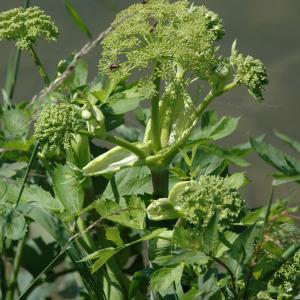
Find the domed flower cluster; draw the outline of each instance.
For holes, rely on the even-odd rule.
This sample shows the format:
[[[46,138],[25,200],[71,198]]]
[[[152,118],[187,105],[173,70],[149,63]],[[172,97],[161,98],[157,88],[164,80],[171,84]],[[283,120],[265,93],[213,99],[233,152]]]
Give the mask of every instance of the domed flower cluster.
[[[25,49],[27,50],[40,39],[45,39],[51,42],[57,41],[58,34],[58,30],[50,16],[46,15],[45,12],[38,7],[34,6],[26,9],[22,8],[17,8],[6,11],[0,13],[0,40],[12,40],[16,41],[16,46],[21,49]]]
[[[219,219],[220,229],[223,230],[232,226],[234,223],[239,222],[244,215],[246,209],[246,205],[240,194],[227,183],[226,179],[218,176],[201,176],[198,181],[194,181],[184,187],[184,189],[177,195],[176,200],[175,209],[184,213],[186,221],[200,228],[206,227],[210,219],[217,210],[220,214]]]
[[[63,150],[67,150],[70,146],[73,139],[73,134],[76,134],[80,128],[80,118],[81,120],[80,112],[73,106],[69,104],[61,103],[62,104],[50,105],[46,106],[40,114],[35,125],[35,137],[46,150],[52,151],[58,148]]]
[[[172,3],[167,0],[150,0],[143,4],[136,4],[121,12],[116,18],[113,24],[113,29],[106,37],[103,42],[103,53],[100,63],[100,67],[101,71],[112,76],[129,76],[135,70],[144,70],[154,68],[155,65],[159,64],[159,76],[164,79],[174,75],[174,67],[173,63],[179,64],[184,70],[194,71],[200,78],[208,78],[215,60],[215,41],[221,38],[224,33],[223,25],[218,15],[201,6],[191,6],[188,1],[183,0]]]
[[[238,54],[234,44],[232,52],[231,61],[232,65],[235,70],[235,80],[240,84],[245,84],[247,87],[249,92],[256,100],[260,101],[264,100],[263,96],[263,92],[266,91],[264,87],[268,82],[265,65],[259,59],[255,59],[251,56],[246,56],[245,58],[243,54]]]

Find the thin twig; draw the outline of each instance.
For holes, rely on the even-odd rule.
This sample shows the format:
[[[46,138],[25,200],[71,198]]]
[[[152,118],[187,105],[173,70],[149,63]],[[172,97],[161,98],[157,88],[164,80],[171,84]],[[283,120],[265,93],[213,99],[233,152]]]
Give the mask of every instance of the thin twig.
[[[50,93],[57,89],[69,76],[73,71],[79,59],[91,51],[94,47],[100,43],[107,34],[111,31],[112,27],[113,26],[109,26],[109,27],[98,35],[97,38],[92,41],[85,44],[74,56],[72,61],[68,66],[64,72],[53,81],[46,87],[32,98],[29,103],[29,105],[33,105],[38,98],[42,98],[47,96]]]

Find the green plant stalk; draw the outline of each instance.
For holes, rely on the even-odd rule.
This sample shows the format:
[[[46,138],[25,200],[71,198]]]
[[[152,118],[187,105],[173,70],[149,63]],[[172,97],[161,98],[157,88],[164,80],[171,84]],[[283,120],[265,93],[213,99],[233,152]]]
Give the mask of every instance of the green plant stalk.
[[[168,146],[173,121],[173,117],[174,111],[176,107],[176,100],[178,99],[174,99],[173,104],[170,97],[170,96],[162,102],[160,109],[160,116],[161,116],[163,120],[161,120],[161,132],[160,134],[161,144],[163,148]],[[176,65],[177,70],[176,75],[176,83],[180,83],[185,75],[185,71],[182,69],[180,65]],[[171,90],[167,88],[166,91],[167,94],[170,94]]]
[[[7,292],[5,300],[13,300],[14,298],[14,293],[17,282],[18,273],[20,268],[22,257],[23,252],[26,240],[26,235],[23,239],[18,242],[17,250],[15,256],[15,258],[13,264],[11,277],[8,284]]]
[[[16,51],[14,57],[14,63],[13,67],[12,76],[13,79],[10,85],[6,82],[5,87],[6,92],[10,100],[11,99],[13,98],[13,96],[16,84],[19,71],[19,68],[21,56],[22,51],[20,49],[16,49]],[[29,7],[29,4],[30,0],[26,0],[24,6],[25,9]]]
[[[18,243],[16,254],[13,265],[12,275],[8,285],[6,300],[13,300],[14,298],[14,288],[16,284],[18,272],[19,271],[21,259],[26,239],[26,234]],[[16,201],[15,208],[15,209],[18,207],[27,181],[29,173],[36,155],[38,150],[39,145],[40,144],[36,143],[33,150],[27,167],[25,173],[19,193]]]
[[[148,158],[146,158],[145,163],[149,166],[162,166],[160,167],[167,166],[171,162],[174,157],[179,151],[181,147],[185,144],[191,132],[196,125],[200,117],[210,103],[217,97],[221,95],[226,92],[231,90],[237,86],[237,82],[232,82],[224,87],[221,91],[215,91],[211,90],[209,94],[205,97],[191,116],[188,123],[187,122],[186,128],[181,135],[181,137],[172,145],[164,150],[160,151],[157,155],[154,155]]]
[[[85,130],[79,130],[79,134],[80,134],[91,137],[92,138],[98,138],[103,139],[110,142],[114,144],[130,151],[135,154],[139,157],[141,158],[145,158],[146,157],[146,153],[137,147],[133,144],[119,137],[114,136],[109,134],[106,134],[104,138],[102,137],[98,137],[92,133],[89,132]]]
[[[160,132],[159,108],[159,104],[160,86],[160,78],[157,76],[154,81],[154,83],[156,87],[156,95],[152,98],[151,103],[151,129],[152,143],[153,149],[155,153],[159,151],[161,149]]]
[[[29,49],[29,51],[31,55],[33,58],[34,62],[37,67],[39,73],[45,85],[46,86],[47,86],[52,82],[47,74],[45,69],[36,52],[33,46],[31,45]]]
[[[16,201],[15,208],[18,206],[20,201],[26,184],[30,170],[32,166],[33,162],[35,158],[39,147],[39,143],[37,142],[35,145],[30,158],[28,165],[26,169],[25,174],[23,178],[22,184]]]

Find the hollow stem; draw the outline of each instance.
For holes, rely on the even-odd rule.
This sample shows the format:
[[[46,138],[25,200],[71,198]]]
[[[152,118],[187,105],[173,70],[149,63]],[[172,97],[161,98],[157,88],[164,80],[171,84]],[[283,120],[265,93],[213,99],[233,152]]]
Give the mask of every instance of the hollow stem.
[[[169,169],[162,169],[154,168],[156,169],[151,169],[151,175],[153,190],[153,199],[164,198],[168,197],[169,185]]]
[[[29,51],[31,55],[33,58],[34,62],[37,67],[39,73],[45,85],[47,86],[52,82],[47,74],[45,69],[36,52],[33,46],[31,45],[29,49]]]
[[[24,238],[19,241],[18,244],[17,249],[14,260],[13,265],[11,277],[8,284],[7,292],[6,296],[6,300],[13,300],[14,298],[14,293],[17,282],[18,273],[20,268],[22,257],[23,251],[25,244],[26,240],[26,236],[24,236]]]

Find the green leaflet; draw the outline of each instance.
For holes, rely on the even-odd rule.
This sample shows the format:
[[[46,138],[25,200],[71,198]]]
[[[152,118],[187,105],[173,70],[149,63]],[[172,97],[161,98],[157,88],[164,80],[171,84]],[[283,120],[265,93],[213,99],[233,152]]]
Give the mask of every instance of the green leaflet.
[[[56,196],[64,207],[67,214],[72,215],[79,213],[83,205],[84,199],[84,193],[82,188],[75,175],[73,170],[69,166],[65,165],[57,165],[54,171],[53,176],[53,183]]]
[[[22,239],[24,236],[27,230],[27,225],[24,217],[20,212],[13,208],[9,210],[4,214],[2,214],[0,221],[0,230],[4,235],[7,239],[16,240]]]
[[[111,200],[101,199],[97,201],[95,206],[98,213],[103,217],[109,220],[113,221],[126,227],[138,229],[145,229],[145,218],[146,214],[145,205],[143,201],[139,198],[133,195],[127,202],[123,201],[119,204],[116,202]]]
[[[29,123],[31,119],[29,112],[16,108],[14,109],[5,111],[2,116],[1,120],[1,124],[4,132],[5,137],[10,140],[13,139],[23,138],[26,137],[29,131]]]
[[[131,88],[120,93],[118,93],[114,94],[107,99],[107,102],[112,110],[114,114],[122,114],[126,113],[135,109],[139,106],[140,102],[146,100],[147,98],[147,94],[145,90],[146,89],[141,88],[136,85]]]
[[[290,156],[270,145],[263,142],[252,139],[250,141],[252,146],[262,159],[273,166],[278,170],[284,174],[288,176],[295,176],[300,174],[300,162],[298,161],[294,158]]]
[[[160,234],[166,230],[165,228],[162,228],[155,230],[149,234],[144,236],[139,239],[132,242],[116,248],[112,247],[110,247],[98,250],[88,255],[79,261],[81,262],[85,262],[91,260],[96,260],[92,267],[92,271],[93,273],[97,271],[99,269],[114,255],[123,249],[130,246],[140,242],[149,240],[155,238],[157,238]]]
[[[169,290],[173,282],[176,285],[180,284],[181,278],[183,272],[184,264],[182,263],[174,267],[166,267],[159,269],[152,274],[150,280],[150,284],[151,288],[155,291],[157,291],[163,296],[170,293],[172,294],[174,293],[173,289]]]
[[[200,129],[201,128],[196,128],[192,133],[189,139],[188,145],[191,144],[201,143],[205,143],[208,141],[215,141],[223,138],[233,133],[236,129],[240,118],[235,118],[226,116],[219,119],[216,123],[210,124]]]
[[[18,173],[17,172],[23,169],[27,166],[27,163],[25,162],[15,162],[13,163],[4,163],[0,168],[0,178],[3,177],[9,178],[14,176]]]
[[[286,135],[280,133],[276,131],[275,132],[276,136],[282,141],[288,145],[297,152],[300,153],[300,143],[297,141],[291,138]]]
[[[237,189],[241,188],[241,187],[249,182],[249,180],[245,175],[244,173],[235,173],[230,176],[225,178],[226,183],[233,189]]]
[[[111,174],[115,173],[124,168],[136,166],[142,166],[143,162],[134,154],[130,151],[119,146],[117,146],[99,156],[86,165],[83,169],[83,174],[86,176],[90,176]],[[136,146],[142,150],[146,152],[150,151],[150,143],[137,143]]]
[[[21,198],[21,203],[34,203],[39,206],[55,212],[63,212],[64,208],[59,201],[55,198],[48,192],[44,190],[40,187],[36,185],[26,185]],[[21,187],[21,183],[17,181],[10,181],[8,182],[0,179],[0,204],[3,203],[9,204],[8,203],[14,204],[16,200]]]
[[[150,171],[147,167],[133,167],[127,168],[122,170],[118,172],[112,177],[103,194],[102,193],[102,198],[112,200],[118,201],[120,197],[128,195],[136,195],[151,194],[153,191],[151,180],[151,176]]]

